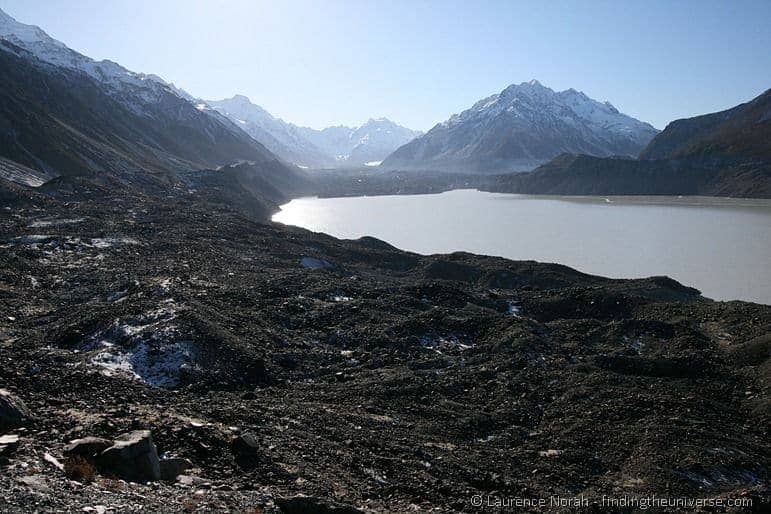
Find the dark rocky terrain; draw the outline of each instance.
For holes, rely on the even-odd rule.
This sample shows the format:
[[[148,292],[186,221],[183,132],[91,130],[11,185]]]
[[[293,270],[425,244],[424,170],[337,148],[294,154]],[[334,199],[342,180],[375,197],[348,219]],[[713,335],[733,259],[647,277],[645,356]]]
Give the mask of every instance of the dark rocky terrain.
[[[496,192],[530,194],[573,195],[687,195],[754,198],[771,198],[771,162],[722,163],[714,165],[680,160],[638,160],[626,158],[601,158],[584,155],[566,155],[557,158],[529,173],[497,175],[480,184],[480,189]]]
[[[718,157],[726,161],[732,160],[740,162],[753,160],[768,162],[771,158],[771,88],[750,101],[727,110],[686,119],[676,120],[669,124],[664,131],[657,135],[640,154],[640,160],[680,159],[692,157],[714,158]]]
[[[461,254],[424,256],[402,252],[376,240],[342,241],[300,229],[255,222],[221,204],[204,203],[199,193],[153,197],[130,191],[115,196],[89,185],[93,198],[46,194],[16,187],[18,194],[0,210],[0,387],[4,389],[0,410],[0,512],[187,512],[222,511],[241,512],[474,511],[472,495],[547,497],[656,496],[743,499],[759,513],[768,507],[768,391],[771,307],[741,302],[716,303],[669,279],[613,280],[585,275],[562,266]],[[609,510],[595,504],[583,510]]]

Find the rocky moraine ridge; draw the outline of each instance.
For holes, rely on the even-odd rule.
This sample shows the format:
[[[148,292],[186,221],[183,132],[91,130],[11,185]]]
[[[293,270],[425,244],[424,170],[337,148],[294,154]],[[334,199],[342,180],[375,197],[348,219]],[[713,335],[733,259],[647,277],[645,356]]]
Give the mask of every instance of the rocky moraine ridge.
[[[714,302],[670,279],[611,280],[582,274],[566,267],[463,254],[424,256],[403,252],[372,238],[346,242],[300,229],[253,221],[240,214],[188,196],[152,197],[132,193],[82,200],[29,193],[0,209],[0,389],[0,511],[7,512],[346,512],[473,511],[473,495],[536,497],[666,496],[741,498],[760,512],[768,502],[768,348],[771,341],[771,307],[742,302]]]

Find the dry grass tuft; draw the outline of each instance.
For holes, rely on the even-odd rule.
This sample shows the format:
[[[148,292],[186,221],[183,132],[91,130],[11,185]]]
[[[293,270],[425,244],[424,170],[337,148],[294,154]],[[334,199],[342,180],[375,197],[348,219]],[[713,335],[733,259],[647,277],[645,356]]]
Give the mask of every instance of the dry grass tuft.
[[[82,482],[89,483],[94,481],[96,473],[95,467],[91,462],[80,456],[73,456],[67,458],[64,462],[64,470],[65,474],[68,478]]]

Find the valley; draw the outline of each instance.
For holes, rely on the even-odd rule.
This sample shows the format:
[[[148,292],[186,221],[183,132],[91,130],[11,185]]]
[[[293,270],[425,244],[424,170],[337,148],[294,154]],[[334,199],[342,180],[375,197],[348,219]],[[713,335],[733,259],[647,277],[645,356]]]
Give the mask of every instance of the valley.
[[[564,266],[459,253],[426,256],[400,251],[370,236],[347,242],[301,229],[251,221],[229,208],[217,208],[190,197],[156,199],[131,193],[88,201],[49,200],[0,210],[1,359],[0,382],[29,410],[14,419],[2,409],[3,430],[16,436],[0,455],[0,504],[3,510],[77,511],[102,505],[112,510],[315,512],[467,511],[473,494],[585,497],[594,505],[605,495],[727,496],[766,503],[765,368],[771,307],[745,302],[713,302],[668,277],[616,280],[586,275]],[[121,434],[143,438],[149,430],[161,463],[178,466],[165,480],[123,479],[143,468],[97,459],[91,475],[70,466],[73,451],[91,458],[83,437],[108,446]]]
[[[459,66],[477,38],[463,39],[463,52],[449,52],[434,40],[449,31],[422,31],[417,49],[400,36],[421,9],[401,6],[375,53],[365,46],[386,18],[362,25],[355,13],[372,5],[360,2],[314,26],[306,5],[299,18],[278,4],[202,3],[173,9],[172,1],[151,5],[110,2],[93,9],[62,7],[55,13],[87,39],[97,34],[100,54],[128,27],[157,43],[153,49],[131,31],[135,62],[166,58],[170,76],[197,76],[204,100],[153,73],[134,72],[108,59],[96,60],[0,11],[0,512],[225,512],[264,513],[479,512],[479,498],[502,506],[511,500],[530,513],[580,504],[588,513],[652,497],[727,502],[762,513],[771,502],[768,471],[771,171],[769,90],[723,111],[671,121],[662,131],[576,89],[555,90],[534,80],[489,88]],[[428,97],[445,116],[424,133],[369,114],[393,80],[401,85],[408,108],[393,110],[410,119]],[[427,63],[450,58],[445,68],[473,93],[454,103],[440,97],[451,84]],[[284,121],[261,106],[270,95],[316,128]],[[85,20],[112,12],[113,24],[80,31]],[[375,64],[368,74],[344,74],[337,66]],[[321,123],[330,104],[350,123]],[[289,83],[284,74],[308,68],[317,74]],[[264,37],[273,44],[245,48]],[[340,6],[329,2],[315,16]],[[363,97],[368,113],[353,107]],[[349,37],[363,26],[367,37]],[[212,38],[213,19],[223,26]],[[384,70],[405,63],[397,75]],[[314,51],[332,42],[333,52]]]

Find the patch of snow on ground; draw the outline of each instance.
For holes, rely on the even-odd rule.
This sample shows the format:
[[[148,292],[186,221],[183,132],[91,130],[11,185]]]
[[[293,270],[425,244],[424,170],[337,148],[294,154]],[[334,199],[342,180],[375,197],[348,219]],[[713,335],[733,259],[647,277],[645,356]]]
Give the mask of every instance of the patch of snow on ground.
[[[441,354],[442,350],[446,350],[455,348],[457,349],[464,350],[474,347],[471,345],[462,343],[458,337],[454,336],[447,336],[447,337],[428,335],[426,335],[420,338],[420,343],[423,348],[429,349]]]
[[[507,314],[512,315],[510,316],[520,317],[521,315],[521,309],[516,302],[512,300],[508,302]]]
[[[139,380],[154,388],[167,388],[174,387],[178,384],[180,371],[190,367],[193,360],[195,349],[191,342],[174,342],[166,344],[151,344],[141,341],[125,351],[116,351],[114,346],[105,346],[105,350],[98,353],[89,361],[93,364],[102,367],[107,375],[122,375]]]
[[[365,166],[371,167],[375,167],[379,166],[382,162],[383,161],[371,161],[365,163]]]
[[[30,223],[29,227],[34,228],[48,227],[59,226],[63,225],[70,224],[80,223],[84,221],[82,218],[63,218],[59,219],[37,220]]]
[[[31,234],[29,235],[21,236],[14,239],[19,243],[22,244],[36,244],[44,242],[54,238],[54,236],[46,234]]]
[[[641,338],[637,337],[631,340],[628,336],[623,336],[624,342],[630,346],[638,355],[643,353],[644,347],[645,349],[645,344]]]
[[[122,291],[117,291],[110,293],[107,297],[107,301],[111,302],[115,302],[124,298],[125,298],[129,291],[125,290],[120,290]]]
[[[137,316],[118,319],[107,329],[97,333],[74,351],[88,354],[87,362],[100,368],[107,376],[118,376],[140,381],[154,388],[170,388],[178,385],[182,372],[196,368],[196,348],[193,342],[180,339],[180,331],[173,321],[176,317],[178,306],[172,301],[168,301],[160,307]]]
[[[91,246],[98,248],[108,248],[116,245],[123,244],[138,245],[141,243],[135,239],[123,237],[113,237],[109,238],[94,238],[90,239]]]
[[[332,268],[335,266],[329,262],[325,260],[311,257],[302,257],[300,260],[300,265],[305,268],[312,269],[323,269]]]
[[[168,293],[171,289],[174,278],[169,277],[162,280],[158,283],[159,288],[162,293]]]

